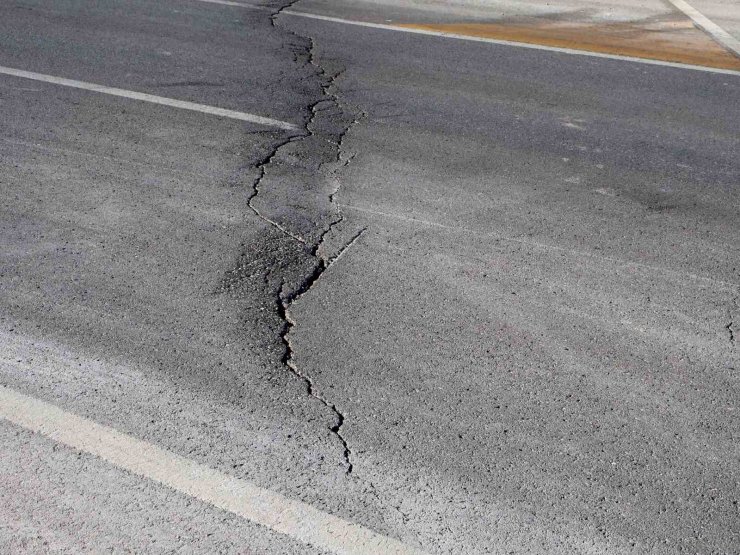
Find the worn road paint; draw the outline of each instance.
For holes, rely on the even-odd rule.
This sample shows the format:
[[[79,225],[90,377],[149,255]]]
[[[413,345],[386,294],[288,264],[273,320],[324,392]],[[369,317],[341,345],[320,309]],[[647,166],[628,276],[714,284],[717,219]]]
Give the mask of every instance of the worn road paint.
[[[241,479],[236,478],[89,420],[64,411],[53,405],[25,395],[6,387],[0,387],[0,417],[14,424],[68,446],[99,457],[118,467],[235,514],[304,543],[339,554],[354,555],[394,554],[399,555],[423,555],[420,551],[354,523],[347,521]]]
[[[740,75],[740,42],[682,0],[667,0],[716,40],[708,42],[701,33],[692,33],[694,27],[671,21],[663,30],[639,23],[569,24],[463,23],[436,24],[432,23],[413,23],[383,24],[351,20],[292,10],[281,10],[279,14],[353,25],[461,39],[475,40],[511,46],[534,48],[571,54],[585,55],[714,72]],[[260,10],[268,10],[263,6],[224,0],[197,0],[202,2]]]
[[[674,6],[690,18],[699,27],[714,38],[718,42],[736,55],[740,57],[740,41],[705,16],[683,0],[667,0]]]
[[[300,128],[296,125],[267,117],[206,105],[133,91],[43,74],[12,68],[0,66],[0,74],[8,75],[43,82],[101,93],[131,99],[193,111],[204,113],[226,118],[249,122],[290,131],[296,131]]]
[[[283,10],[280,15],[285,15],[313,19],[342,24],[352,25],[370,28],[463,40],[532,49],[576,55],[594,57],[653,65],[740,76],[740,69],[727,69],[719,67],[712,67],[693,64],[652,59],[616,54],[589,51],[579,49],[553,46],[502,39],[469,35],[423,28],[419,25],[414,27],[358,21],[289,10]]]
[[[273,12],[274,10],[266,6],[231,1],[229,0],[198,0],[198,1],[206,3],[218,4],[223,5],[251,9],[255,10]]]
[[[496,39],[608,54],[740,71],[740,59],[725,49],[692,25],[691,21],[665,21],[659,26],[655,22],[605,23],[587,23],[555,22],[541,20],[519,23],[397,24],[405,28],[430,30],[445,33]]]

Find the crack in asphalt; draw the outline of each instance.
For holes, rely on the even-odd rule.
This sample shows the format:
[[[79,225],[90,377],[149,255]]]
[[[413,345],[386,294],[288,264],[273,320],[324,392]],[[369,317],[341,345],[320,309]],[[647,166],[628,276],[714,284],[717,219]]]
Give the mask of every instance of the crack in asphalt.
[[[308,375],[303,373],[294,361],[294,349],[289,337],[290,332],[297,324],[290,312],[290,307],[304,295],[310,291],[321,278],[324,273],[360,238],[367,228],[363,228],[357,233],[343,246],[335,256],[327,260],[322,258],[312,273],[302,282],[298,288],[289,293],[285,293],[285,282],[282,283],[278,294],[277,305],[278,312],[284,323],[281,336],[285,349],[281,362],[305,383],[307,394],[318,400],[333,413],[336,422],[329,428],[340,441],[343,447],[343,457],[345,462],[346,474],[351,474],[353,470],[353,464],[351,460],[352,452],[341,431],[345,418],[344,414],[332,403],[320,394],[316,392],[312,378]]]
[[[276,311],[282,322],[280,336],[283,346],[281,363],[305,384],[307,394],[316,399],[332,412],[334,422],[329,428],[342,445],[345,472],[348,476],[353,471],[352,452],[342,433],[345,417],[335,404],[317,392],[312,378],[301,370],[295,362],[295,352],[289,336],[297,324],[290,311],[292,305],[315,286],[325,272],[360,238],[367,228],[357,231],[332,257],[323,253],[326,238],[344,218],[335,199],[341,185],[336,175],[339,169],[347,166],[354,156],[342,157],[342,144],[345,136],[354,125],[360,122],[361,116],[344,125],[333,141],[331,137],[321,137],[318,118],[325,112],[335,110],[342,114],[346,112],[332,90],[342,71],[329,75],[324,67],[315,60],[315,41],[276,24],[276,19],[282,11],[291,7],[297,0],[284,5],[270,15],[271,25],[285,30],[296,37],[309,43],[307,47],[291,47],[296,60],[302,52],[306,57],[306,63],[316,68],[316,73],[320,81],[322,98],[308,106],[310,115],[301,132],[290,134],[275,144],[267,154],[253,165],[259,172],[252,182],[252,190],[247,203],[256,216],[278,230],[282,234],[299,243],[308,250],[307,254],[316,261],[312,271],[305,276],[298,286],[288,291],[284,277],[276,294]],[[334,162],[323,162],[319,164],[318,171],[327,163],[342,164],[332,172],[337,185],[329,196],[329,204],[335,208],[336,215],[323,230],[314,244],[277,221],[262,213],[254,204],[269,168],[282,148],[291,143],[304,140],[311,137],[319,137],[331,144],[337,152]],[[271,269],[263,276],[267,283]]]
[[[282,233],[295,240],[305,245],[307,241],[298,235],[293,233],[278,222],[264,215],[254,206],[253,201],[259,194],[259,187],[266,175],[266,169],[271,163],[281,148],[294,141],[302,139],[309,136],[310,132],[306,125],[305,131],[298,133],[290,134],[282,140],[277,143],[264,157],[253,165],[258,170],[258,174],[254,179],[252,185],[253,190],[247,201],[249,208],[254,212],[256,216],[277,229]],[[276,19],[282,11],[293,6],[299,0],[294,0],[283,5],[278,9],[270,14],[270,23],[273,28],[277,28]]]
[[[728,311],[729,323],[724,327],[728,332],[729,336],[729,340],[734,346],[736,342],[736,335],[734,327],[734,313],[731,307]],[[732,303],[736,309],[740,309],[740,304],[738,303],[740,300],[740,295],[732,299]]]
[[[334,228],[345,220],[340,204],[335,200],[341,188],[341,182],[336,174],[339,170],[348,166],[354,158],[356,154],[352,154],[345,159],[342,159],[343,139],[352,127],[360,122],[365,116],[364,114],[359,118],[355,118],[340,136],[337,145],[337,162],[341,163],[340,167],[334,170],[334,180],[336,185],[329,197],[330,204],[335,207],[337,215],[322,232],[316,245],[312,252],[313,255],[321,258],[327,260],[327,258],[322,252],[325,239],[334,229]]]
[[[247,204],[257,217],[261,219],[277,229],[285,235],[305,245],[307,244],[306,240],[300,236],[293,233],[278,222],[266,216],[260,212],[258,208],[254,206],[253,201],[259,194],[260,190],[259,188],[266,175],[266,169],[270,164],[281,148],[297,139],[307,136],[302,134],[292,135],[276,144],[272,150],[253,166],[258,170],[258,174],[253,181],[252,186],[252,192],[247,200]]]
[[[343,131],[339,133],[336,141],[327,140],[336,147],[336,157],[334,162],[342,165],[333,172],[336,187],[329,197],[329,203],[336,208],[337,217],[331,221],[321,234],[312,254],[321,258],[325,258],[321,251],[325,239],[333,230],[336,226],[344,221],[344,216],[339,205],[335,199],[341,187],[341,183],[337,176],[337,172],[350,164],[355,155],[353,154],[344,159],[342,157],[344,139],[349,131],[363,119],[367,117],[366,112],[362,112],[344,127]],[[336,82],[343,74],[345,70],[340,70],[330,76],[324,67],[316,61],[315,52],[316,45],[314,39],[309,36],[308,63],[316,68],[318,73],[322,78],[321,87],[324,99],[313,104],[312,109],[312,121],[314,121],[317,113],[331,109],[330,107],[320,107],[321,104],[327,103],[334,106],[342,113],[346,112],[346,108],[341,104],[338,97],[333,91]],[[307,125],[309,131],[312,122]]]

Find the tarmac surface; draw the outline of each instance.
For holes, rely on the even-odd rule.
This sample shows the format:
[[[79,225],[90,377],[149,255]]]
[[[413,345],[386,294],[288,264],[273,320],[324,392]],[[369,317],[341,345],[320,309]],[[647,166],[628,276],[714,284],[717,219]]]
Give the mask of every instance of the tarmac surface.
[[[0,6],[0,66],[283,121],[284,128],[0,73],[0,190],[0,381],[5,391],[43,401],[81,418],[80,437],[101,426],[342,520],[347,548],[327,548],[266,519],[255,523],[194,494],[117,464],[1,409],[0,550],[13,553],[61,552],[358,553],[356,525],[415,550],[438,553],[734,553],[740,543],[740,392],[738,388],[740,309],[740,73],[614,59],[354,25],[299,15],[303,13],[368,22],[420,21],[418,6],[372,2],[277,2],[255,5],[189,0],[142,1],[17,0]],[[481,20],[462,4],[426,10],[424,25]],[[664,17],[668,7],[642,4],[634,18]],[[471,2],[478,15],[495,3]],[[527,21],[541,16],[533,1]]]

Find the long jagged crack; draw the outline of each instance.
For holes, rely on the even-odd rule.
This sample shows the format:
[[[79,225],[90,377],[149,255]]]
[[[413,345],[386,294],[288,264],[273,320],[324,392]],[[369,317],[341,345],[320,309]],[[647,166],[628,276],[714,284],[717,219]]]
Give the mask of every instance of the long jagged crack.
[[[346,127],[344,131],[339,137],[337,144],[337,162],[342,165],[334,171],[334,177],[336,185],[329,197],[330,204],[335,207],[338,216],[332,220],[322,233],[313,251],[314,256],[324,257],[323,248],[326,237],[333,231],[335,227],[344,221],[344,216],[336,199],[341,187],[341,181],[335,176],[339,170],[348,166],[354,158],[355,154],[349,155],[346,159],[342,159],[343,142],[346,135],[355,125],[359,124],[362,118],[367,116],[363,113],[360,117],[356,118]]]
[[[334,190],[329,196],[329,203],[335,207],[337,215],[323,231],[313,250],[314,255],[325,259],[322,250],[325,239],[334,229],[338,225],[344,221],[344,217],[338,204],[335,200],[340,188],[340,182],[336,177],[337,172],[348,165],[355,156],[351,155],[344,160],[342,156],[344,139],[351,129],[361,121],[367,115],[363,112],[344,127],[332,143],[336,148],[336,157],[334,161],[340,167],[334,170],[336,186]],[[333,91],[336,82],[342,75],[342,71],[329,75],[324,67],[317,62],[315,54],[316,46],[313,37],[307,37],[310,43],[308,54],[308,63],[314,67],[322,79],[321,86],[324,100],[316,103],[312,107],[312,119],[306,127],[309,131],[318,111],[325,110],[329,108],[319,108],[322,103],[329,103],[342,110],[340,102],[337,96]]]
[[[725,327],[729,335],[729,340],[734,347],[736,341],[735,318],[736,317],[735,313],[732,309],[728,310],[729,323]],[[732,302],[736,310],[740,308],[738,301],[740,300],[740,296],[734,298]]]
[[[292,305],[315,286],[321,278],[362,235],[367,229],[362,229],[353,236],[333,255],[324,254],[325,239],[344,218],[335,199],[341,185],[336,175],[339,169],[346,166],[353,157],[343,158],[342,145],[345,136],[354,124],[360,123],[360,117],[340,125],[338,130],[331,132],[322,131],[320,118],[331,117],[332,111],[342,114],[346,113],[333,91],[335,83],[341,72],[330,75],[315,57],[315,44],[312,38],[288,31],[297,38],[308,43],[308,47],[296,47],[293,51],[297,61],[303,55],[305,63],[314,67],[321,86],[321,98],[307,107],[308,117],[301,131],[284,137],[261,159],[254,166],[258,172],[252,183],[252,190],[248,200],[248,205],[255,215],[287,237],[301,244],[306,254],[314,260],[313,269],[297,286],[287,284],[284,277],[277,292],[276,311],[282,322],[280,337],[284,348],[281,363],[293,374],[305,384],[307,394],[314,398],[331,411],[334,420],[329,429],[342,445],[345,471],[348,475],[353,472],[352,452],[342,432],[345,417],[335,404],[317,392],[312,378],[301,370],[295,361],[294,350],[290,340],[290,333],[297,324],[290,311]],[[327,162],[336,164],[337,168],[331,173],[337,184],[328,197],[329,205],[334,207],[335,215],[316,238],[308,239],[293,231],[283,224],[260,211],[255,202],[268,175],[268,171],[283,147],[292,143],[313,138],[327,141],[335,151],[335,160],[319,163],[319,172]],[[276,20],[280,13],[294,4],[296,0],[271,13],[270,19],[273,26],[278,27]],[[268,288],[270,272],[265,277]]]
[[[277,303],[278,312],[284,322],[281,337],[285,349],[282,362],[295,375],[305,383],[307,394],[319,401],[332,412],[335,422],[330,428],[331,432],[338,438],[342,445],[346,474],[351,474],[353,470],[353,464],[351,458],[352,453],[347,442],[342,433],[341,429],[345,420],[344,414],[338,408],[315,390],[312,378],[301,371],[294,361],[294,350],[289,337],[291,331],[297,324],[291,315],[290,310],[291,305],[312,289],[322,276],[360,237],[367,229],[363,228],[348,241],[337,254],[328,261],[322,258],[312,274],[298,288],[291,293],[285,293],[285,285],[283,281],[278,296]]]
[[[270,152],[253,166],[259,171],[252,184],[252,192],[247,201],[249,207],[255,215],[287,236],[303,244],[308,245],[306,239],[288,229],[284,225],[262,213],[254,204],[254,200],[259,194],[260,186],[266,175],[267,169],[282,148],[290,143],[310,137],[314,135],[313,127],[320,112],[330,110],[332,106],[342,109],[338,98],[332,91],[335,85],[335,81],[342,75],[342,71],[329,75],[321,64],[317,62],[315,55],[315,43],[312,37],[304,37],[289,30],[294,36],[308,40],[309,44],[307,51],[307,63],[315,68],[320,80],[322,98],[309,106],[310,117],[301,132],[289,135],[275,145]],[[324,240],[344,218],[335,198],[339,190],[339,184],[329,196],[329,203],[335,207],[337,215],[322,232],[317,243],[313,246],[312,255],[321,256],[321,251]],[[344,128],[338,135],[337,140],[325,139],[336,148],[336,157],[335,162],[345,167],[350,163],[354,155],[342,160],[342,145],[344,138],[351,128],[367,115],[363,113],[348,124]],[[270,18],[272,27],[278,27],[276,19],[283,11],[291,8],[298,0],[293,0],[271,13]]]
[[[305,129],[298,133],[291,134],[280,141],[260,160],[253,166],[259,171],[252,184],[252,192],[247,201],[249,208],[253,211],[256,216],[275,228],[285,235],[305,245],[306,241],[298,235],[292,232],[278,222],[266,216],[252,203],[259,193],[259,188],[266,175],[266,169],[271,163],[281,148],[292,142],[309,136],[310,132],[307,125]],[[299,0],[292,0],[270,14],[270,22],[272,27],[277,27],[276,19],[282,11],[289,8]]]
[[[254,167],[258,170],[258,174],[253,181],[252,186],[252,191],[247,200],[247,204],[257,217],[279,230],[283,234],[305,245],[306,240],[286,228],[278,222],[262,214],[258,208],[253,203],[254,199],[259,195],[260,185],[264,179],[266,174],[266,168],[272,161],[282,147],[297,139],[304,137],[306,135],[292,135],[280,142],[262,159]]]

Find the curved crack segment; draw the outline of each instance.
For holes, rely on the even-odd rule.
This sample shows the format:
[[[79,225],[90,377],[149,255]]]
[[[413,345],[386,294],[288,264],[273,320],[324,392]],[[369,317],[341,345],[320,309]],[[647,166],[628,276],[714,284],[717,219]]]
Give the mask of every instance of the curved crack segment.
[[[729,323],[724,327],[728,331],[730,343],[734,346],[736,343],[735,317],[733,308],[729,308],[728,313]],[[738,302],[740,299],[740,295],[732,300],[732,304],[736,310],[740,308]]]
[[[352,246],[358,241],[367,228],[362,229],[356,233],[332,256],[323,255],[322,251],[326,238],[344,219],[336,199],[340,186],[336,172],[349,164],[353,157],[342,158],[343,142],[348,131],[361,120],[364,114],[348,122],[344,116],[346,112],[333,91],[336,79],[341,76],[342,70],[330,75],[315,57],[315,44],[313,38],[302,36],[287,29],[297,40],[309,44],[287,44],[296,62],[302,61],[315,68],[315,74],[319,81],[321,98],[306,107],[308,117],[301,131],[285,136],[261,159],[252,166],[257,169],[247,204],[257,217],[276,229],[285,236],[301,244],[305,254],[311,258],[313,269],[308,269],[297,285],[288,286],[283,275],[275,296],[276,313],[282,323],[278,331],[284,351],[279,362],[305,384],[307,394],[317,400],[331,412],[334,420],[329,429],[342,445],[345,474],[353,473],[352,452],[342,432],[346,417],[339,408],[317,392],[312,378],[301,370],[295,361],[295,352],[290,339],[291,332],[297,325],[290,312],[291,306],[314,287],[328,269]],[[259,196],[261,188],[268,175],[268,168],[275,163],[281,149],[290,143],[305,140],[310,138],[320,139],[331,145],[335,151],[332,162],[336,166],[330,173],[336,181],[336,187],[328,196],[328,202],[336,214],[316,239],[308,239],[260,211],[254,201]],[[275,21],[281,12],[295,4],[298,0],[286,3],[270,15],[272,27],[280,27]],[[266,287],[275,295],[275,290],[270,285],[270,279],[275,273],[270,269],[263,277]],[[318,163],[318,172],[322,171],[323,163]]]
[[[259,195],[260,189],[260,185],[266,176],[267,168],[271,163],[281,148],[297,139],[305,137],[307,135],[300,134],[288,136],[288,138],[280,142],[261,160],[253,166],[259,171],[257,177],[253,180],[251,193],[247,200],[247,204],[256,216],[277,229],[285,235],[305,245],[307,244],[306,240],[300,236],[292,232],[278,222],[262,214],[258,208],[253,203],[254,199]]]
[[[294,349],[290,340],[289,336],[296,323],[290,312],[290,306],[310,291],[323,275],[361,236],[367,230],[364,228],[356,234],[340,250],[337,255],[328,260],[321,259],[310,276],[301,283],[298,288],[291,292],[286,292],[285,281],[281,283],[277,298],[277,310],[284,323],[281,333],[281,337],[284,347],[282,362],[294,375],[304,382],[308,395],[316,399],[332,412],[335,422],[329,429],[337,437],[343,448],[343,456],[346,474],[351,474],[353,470],[353,464],[351,460],[352,451],[342,433],[341,429],[345,421],[345,417],[335,404],[330,402],[324,397],[316,392],[312,378],[308,375],[302,372],[294,360]]]
[[[343,149],[345,137],[353,127],[366,117],[364,111],[360,116],[356,118],[348,125],[347,125],[337,141],[337,153],[336,162],[341,165],[333,171],[333,177],[336,184],[334,189],[328,197],[330,205],[334,206],[338,216],[326,227],[320,236],[318,241],[313,251],[313,255],[327,259],[321,254],[326,237],[334,230],[334,228],[345,220],[339,203],[335,200],[341,188],[341,182],[337,175],[340,170],[347,167],[355,157],[355,152],[344,158],[342,158]],[[350,242],[352,242],[358,238],[360,234],[364,232],[366,228],[358,232],[358,236],[353,238]],[[334,98],[338,105],[338,100]]]

